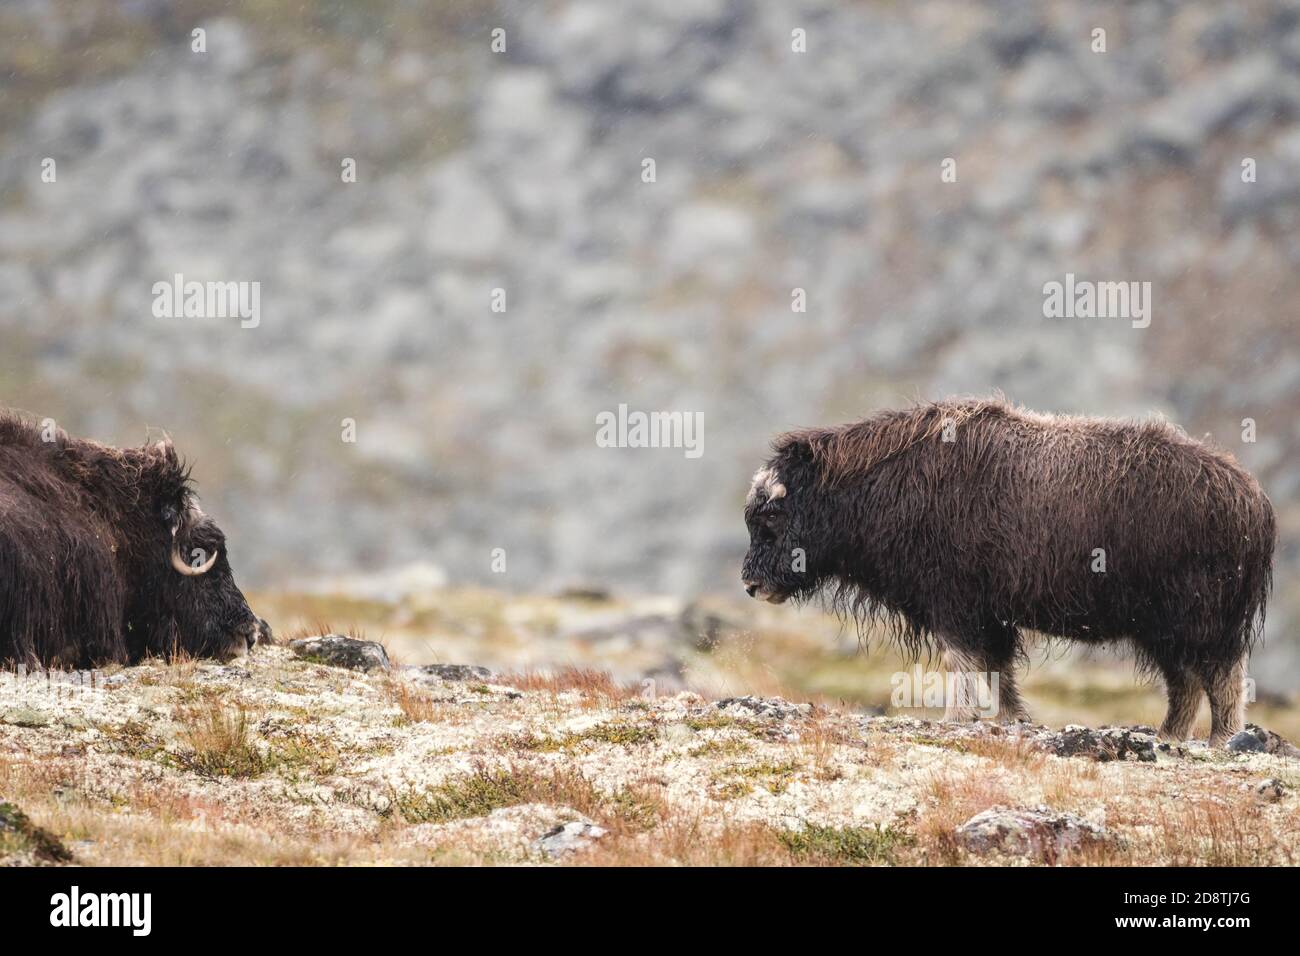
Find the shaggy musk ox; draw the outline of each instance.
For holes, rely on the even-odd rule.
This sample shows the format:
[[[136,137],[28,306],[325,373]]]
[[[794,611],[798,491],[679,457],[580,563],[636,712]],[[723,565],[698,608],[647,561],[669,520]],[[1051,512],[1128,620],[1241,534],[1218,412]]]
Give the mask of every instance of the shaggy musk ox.
[[[196,505],[187,471],[169,440],[134,449],[116,449],[40,428],[0,409],[0,660],[18,664],[75,667],[134,662],[149,654],[168,656],[179,651],[195,656],[224,658],[241,654],[259,640],[270,640],[269,627],[254,615],[232,577],[222,532]]]
[[[1259,484],[1231,456],[1192,439],[1171,424],[1035,414],[998,400],[963,400],[885,412],[856,424],[791,432],[776,439],[772,458],[756,475],[744,512],[752,540],[741,575],[749,595],[775,602],[827,592],[836,608],[862,620],[881,616],[912,656],[937,644],[951,673],[997,675],[999,712],[1005,720],[1024,717],[1012,669],[1022,650],[1022,629],[1090,643],[1128,641],[1143,668],[1164,677],[1169,708],[1160,733],[1175,740],[1187,738],[1203,689],[1211,702],[1213,745],[1242,729],[1245,662],[1260,631],[1270,588],[1275,515]],[[949,700],[949,718],[971,717],[970,697]]]

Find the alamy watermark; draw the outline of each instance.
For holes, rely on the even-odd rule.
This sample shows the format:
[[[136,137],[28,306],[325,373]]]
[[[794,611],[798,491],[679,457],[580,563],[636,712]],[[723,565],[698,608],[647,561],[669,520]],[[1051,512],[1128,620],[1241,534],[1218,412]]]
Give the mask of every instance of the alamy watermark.
[[[156,281],[152,287],[153,301],[152,312],[156,318],[238,318],[242,329],[258,328],[261,320],[260,299],[260,281],[186,281],[182,273],[176,273],[170,281]]]
[[[629,409],[626,404],[619,404],[617,412],[601,411],[596,416],[596,445],[602,448],[681,448],[688,459],[698,459],[703,455],[704,421],[702,412],[660,411],[647,412]]]
[[[1096,282],[1089,280],[1077,280],[1073,273],[1067,273],[1063,281],[1049,281],[1043,285],[1043,315],[1047,318],[1118,318],[1129,319],[1133,328],[1147,328],[1151,322],[1151,282],[1125,281]]]
[[[891,706],[897,709],[946,709],[954,707],[967,707],[983,717],[996,717],[999,711],[999,688],[1000,674],[996,671],[988,672],[926,671],[918,664],[909,671],[896,672],[891,677]]]
[[[150,936],[151,929],[152,894],[147,892],[119,893],[83,893],[77,885],[71,885],[69,892],[52,894],[50,901],[51,908],[50,925],[57,928],[98,927],[127,927],[135,937]]]

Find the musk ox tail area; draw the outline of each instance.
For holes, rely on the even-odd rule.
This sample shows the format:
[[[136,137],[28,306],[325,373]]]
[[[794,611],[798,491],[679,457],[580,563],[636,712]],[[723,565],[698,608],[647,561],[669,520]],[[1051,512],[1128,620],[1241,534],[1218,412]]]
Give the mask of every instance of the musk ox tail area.
[[[1256,480],[1227,453],[1190,437],[1170,423],[1040,414],[991,399],[942,401],[878,414],[854,424],[789,432],[775,440],[773,455],[756,476],[745,510],[752,540],[743,575],[750,593],[771,600],[830,595],[834,605],[864,618],[884,617],[913,654],[935,645],[950,661],[1000,674],[1006,706],[1019,710],[1010,666],[1022,652],[1024,630],[1089,643],[1128,642],[1142,666],[1163,676],[1170,691],[1170,734],[1185,732],[1201,690],[1210,696],[1214,740],[1240,724],[1240,689],[1245,657],[1261,633],[1271,584],[1276,525],[1272,506]],[[805,557],[797,568],[787,558],[794,548]]]

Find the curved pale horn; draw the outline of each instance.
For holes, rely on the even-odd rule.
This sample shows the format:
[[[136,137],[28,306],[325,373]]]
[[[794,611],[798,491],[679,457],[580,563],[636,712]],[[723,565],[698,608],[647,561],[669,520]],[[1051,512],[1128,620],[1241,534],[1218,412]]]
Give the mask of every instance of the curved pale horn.
[[[174,569],[185,576],[200,576],[210,571],[215,564],[219,555],[219,550],[214,552],[205,563],[197,567],[192,567],[184,561],[178,552],[173,548],[170,553],[171,563]]]

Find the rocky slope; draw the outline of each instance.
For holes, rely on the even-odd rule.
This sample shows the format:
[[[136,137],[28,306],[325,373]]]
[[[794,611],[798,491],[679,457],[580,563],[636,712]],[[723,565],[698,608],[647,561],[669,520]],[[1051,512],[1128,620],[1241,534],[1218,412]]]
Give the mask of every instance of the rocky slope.
[[[68,675],[0,676],[0,859],[10,863],[284,864],[369,863],[1024,864],[1293,864],[1300,860],[1300,753],[1272,734],[1243,735],[1231,752],[1159,744],[1147,728],[1105,729],[945,724],[922,718],[879,716],[811,703],[750,695],[721,698],[620,683],[597,671],[577,668],[505,674],[468,666],[395,664],[379,645],[343,637],[262,648],[243,661],[143,665],[77,682]]]
[[[1216,2],[1131,2],[1097,11],[1072,2],[746,3],[729,0],[523,3],[369,4],[24,0],[0,10],[0,397],[101,439],[138,443],[146,425],[168,427],[198,464],[201,487],[255,579],[433,558],[453,581],[525,590],[587,580],[658,593],[733,585],[743,538],[737,503],[771,433],[788,426],[842,419],[915,396],[996,389],[1037,408],[1114,413],[1160,411],[1224,444],[1260,473],[1282,515],[1284,572],[1274,620],[1275,690],[1295,683],[1283,664],[1300,524],[1297,218],[1300,214],[1300,6],[1289,0],[1226,9]],[[258,329],[153,318],[150,288],[174,275],[262,282],[264,315]],[[1043,319],[1042,286],[1067,274],[1153,283],[1152,325]],[[705,454],[595,447],[594,416],[618,406],[704,412]],[[58,183],[39,181],[42,158],[58,160]],[[190,28],[207,29],[207,53],[191,53]],[[357,444],[339,442],[342,418],[357,420]],[[342,158],[358,160],[357,183],[340,182]],[[957,182],[938,181],[944,158],[957,159]],[[1245,417],[1258,421],[1258,442],[1240,441]],[[807,312],[790,311],[794,288],[807,292]],[[507,290],[507,311],[490,311],[495,288]],[[790,49],[794,29],[806,31],[808,53]],[[506,550],[509,570],[495,574],[490,554]],[[1255,183],[1240,178],[1245,157],[1258,164]],[[656,182],[641,181],[644,159],[656,160]],[[1093,51],[1093,29],[1107,30],[1106,52]]]

